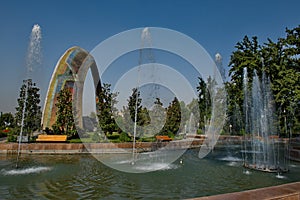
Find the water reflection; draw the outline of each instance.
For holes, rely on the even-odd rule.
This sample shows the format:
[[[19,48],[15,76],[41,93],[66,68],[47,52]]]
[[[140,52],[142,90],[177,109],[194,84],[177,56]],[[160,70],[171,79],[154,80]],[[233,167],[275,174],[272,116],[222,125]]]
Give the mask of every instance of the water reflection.
[[[20,162],[20,170],[38,167],[42,169],[47,168],[51,170],[40,171],[39,173],[7,174],[2,172],[13,170],[15,159],[14,157],[9,157],[5,160],[0,160],[0,197],[6,199],[96,199],[139,199],[143,198],[154,199],[181,199],[238,191],[286,183],[300,180],[300,168],[298,163],[293,163],[290,172],[285,174],[283,179],[276,178],[276,174],[263,173],[251,170],[246,174],[238,154],[234,154],[229,157],[225,152],[223,148],[216,148],[206,159],[197,159],[198,150],[189,150],[179,159],[166,168],[157,171],[145,173],[134,174],[121,172],[110,168],[100,162],[92,156],[88,155],[30,155],[26,156],[22,155]]]

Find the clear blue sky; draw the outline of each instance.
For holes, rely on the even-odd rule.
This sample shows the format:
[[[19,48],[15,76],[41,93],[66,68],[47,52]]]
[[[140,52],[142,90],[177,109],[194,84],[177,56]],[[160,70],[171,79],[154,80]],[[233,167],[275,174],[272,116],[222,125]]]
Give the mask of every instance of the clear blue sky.
[[[40,1],[26,0],[28,1],[2,0],[0,6],[0,66],[1,70],[0,87],[0,112],[15,112],[16,100],[19,94],[19,89],[25,76],[25,61],[31,29],[37,22],[42,28],[42,42],[43,62],[42,66],[43,76],[34,78],[41,89],[42,101],[46,92],[47,86],[56,63],[65,50],[73,46],[80,46],[88,51],[93,49],[98,43],[117,33],[133,28],[151,26],[169,28],[183,33],[193,38],[205,48],[212,57],[218,52],[223,56],[223,65],[227,66],[232,52],[236,43],[246,35],[251,36],[258,36],[260,42],[264,42],[269,38],[275,40],[279,37],[285,37],[285,27],[294,28],[300,24],[300,0],[221,0],[217,1],[205,0],[153,0],[149,1],[139,0],[109,0],[105,1],[99,0],[77,1],[73,0],[67,1],[62,0]]]

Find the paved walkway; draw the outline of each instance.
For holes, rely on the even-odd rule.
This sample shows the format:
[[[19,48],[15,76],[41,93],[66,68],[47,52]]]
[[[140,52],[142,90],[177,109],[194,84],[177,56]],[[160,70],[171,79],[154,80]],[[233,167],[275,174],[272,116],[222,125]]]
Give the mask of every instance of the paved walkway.
[[[297,183],[292,183],[276,186],[257,189],[240,192],[224,194],[212,196],[196,198],[193,198],[193,200],[300,200],[300,182],[295,182]]]

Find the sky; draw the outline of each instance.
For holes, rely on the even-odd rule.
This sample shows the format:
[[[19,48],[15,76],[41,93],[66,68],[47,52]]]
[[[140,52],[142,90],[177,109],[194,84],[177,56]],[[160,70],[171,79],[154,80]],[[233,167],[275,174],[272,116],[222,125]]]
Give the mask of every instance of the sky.
[[[40,24],[42,31],[42,58],[41,73],[36,77],[32,77],[41,90],[41,104],[43,104],[47,88],[56,63],[65,51],[72,46],[79,46],[89,51],[93,50],[99,43],[116,34],[130,29],[144,27],[160,27],[175,30],[185,34],[202,45],[212,58],[217,52],[223,56],[223,66],[227,67],[236,43],[242,40],[245,35],[258,37],[260,43],[266,42],[268,37],[275,41],[280,37],[285,37],[285,28],[294,28],[300,24],[300,0],[250,0],[245,1],[237,0],[219,0],[214,1],[206,0],[153,0],[149,1],[141,0],[91,0],[87,1],[61,0],[41,1],[29,0],[25,1],[9,0],[2,0],[0,6],[0,67],[1,71],[0,86],[0,112],[10,112],[14,113],[22,81],[26,76],[26,58],[31,30],[34,24]]]

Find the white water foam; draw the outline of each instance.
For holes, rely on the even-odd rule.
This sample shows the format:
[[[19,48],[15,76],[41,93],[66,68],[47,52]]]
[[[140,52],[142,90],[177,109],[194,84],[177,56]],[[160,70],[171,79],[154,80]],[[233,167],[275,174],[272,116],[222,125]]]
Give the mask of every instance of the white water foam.
[[[40,173],[45,171],[49,171],[52,169],[49,167],[31,167],[29,168],[19,169],[5,170],[1,170],[1,173],[4,175],[23,175],[36,173]]]
[[[285,179],[287,177],[280,174],[278,174],[277,173],[276,178],[281,179]]]
[[[131,159],[127,160],[122,160],[114,162],[114,164],[126,164],[131,163],[134,161]]]
[[[227,165],[232,167],[239,166],[240,166],[238,162],[232,161],[227,164]]]
[[[244,173],[242,174],[250,175],[252,173],[248,170],[246,170],[242,172]]]
[[[148,165],[142,165],[144,166],[138,165],[137,166],[136,164],[135,169],[145,171],[149,171],[164,170],[177,169],[178,167],[178,166],[174,164],[164,163],[152,163]]]
[[[226,157],[221,158],[218,160],[227,161],[234,161],[232,162],[242,161],[242,159],[237,157],[230,156],[226,156]]]
[[[293,168],[296,168],[300,166],[293,164],[288,165]]]

